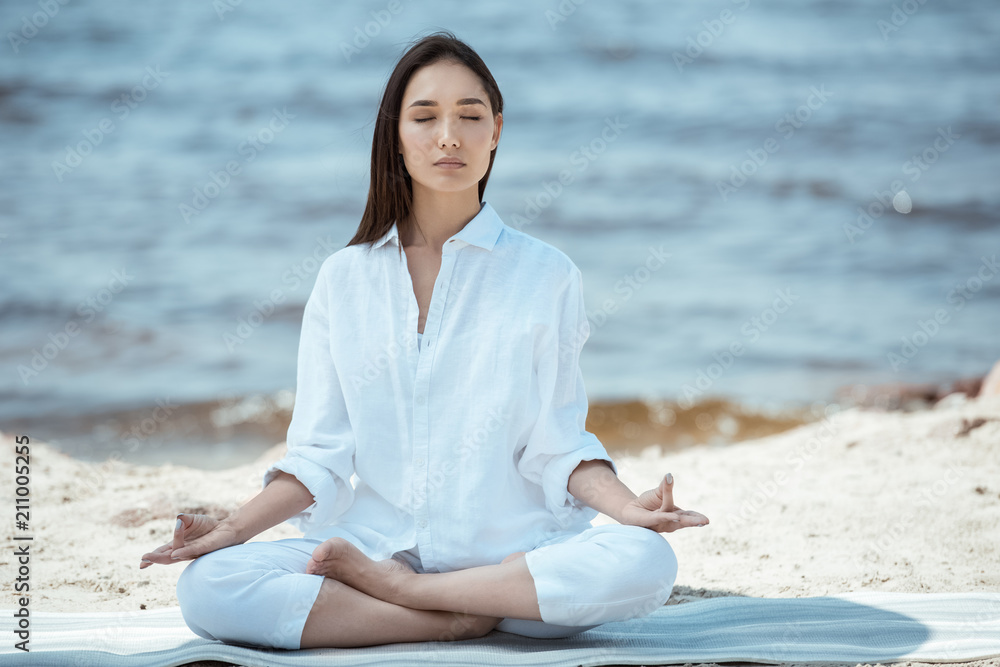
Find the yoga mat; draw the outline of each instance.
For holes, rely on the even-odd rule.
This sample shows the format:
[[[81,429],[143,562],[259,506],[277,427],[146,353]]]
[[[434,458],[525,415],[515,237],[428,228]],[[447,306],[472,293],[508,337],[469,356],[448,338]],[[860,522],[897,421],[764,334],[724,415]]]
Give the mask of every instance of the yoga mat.
[[[14,649],[12,610],[2,610],[4,643],[0,648],[0,664],[71,667],[171,667],[198,660],[220,660],[253,667],[262,666],[400,665],[466,665],[582,667],[601,665],[651,665],[710,662],[749,662],[771,664],[786,662],[959,662],[1000,656],[1000,593],[939,593],[931,594],[860,592],[805,598],[723,597],[665,606],[646,617],[602,625],[569,638],[534,639],[495,630],[483,638],[452,642],[421,642],[357,648],[300,650],[260,649],[206,640],[192,633],[184,623],[178,607],[128,612],[66,613],[34,612],[31,616],[30,654]]]

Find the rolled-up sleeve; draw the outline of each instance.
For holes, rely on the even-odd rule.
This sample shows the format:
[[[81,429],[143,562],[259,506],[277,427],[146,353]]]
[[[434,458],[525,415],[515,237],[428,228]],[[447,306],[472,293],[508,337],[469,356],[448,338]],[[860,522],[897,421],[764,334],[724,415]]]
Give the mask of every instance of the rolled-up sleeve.
[[[286,438],[287,450],[285,457],[271,465],[264,473],[262,489],[281,471],[294,475],[313,495],[315,503],[286,521],[305,533],[328,525],[350,507],[354,499],[354,490],[351,481],[354,470],[355,438],[349,420],[340,382],[331,353],[330,321],[328,292],[329,260],[321,266],[315,284],[304,309],[298,353],[296,391],[292,417]]]
[[[537,420],[531,429],[523,452],[517,464],[518,470],[526,479],[542,487],[546,505],[563,527],[569,526],[578,516],[590,521],[599,513],[568,493],[569,477],[583,460],[607,460],[617,475],[617,467],[598,438],[586,430],[588,403],[582,372],[579,364],[580,354],[590,332],[583,299],[582,276],[578,268],[571,266],[572,270],[559,288],[551,327],[538,348],[536,386],[540,407]]]

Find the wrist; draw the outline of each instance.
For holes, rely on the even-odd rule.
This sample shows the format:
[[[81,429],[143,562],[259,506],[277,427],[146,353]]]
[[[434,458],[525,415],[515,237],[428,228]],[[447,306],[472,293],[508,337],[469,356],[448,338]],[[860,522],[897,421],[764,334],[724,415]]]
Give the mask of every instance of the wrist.
[[[253,536],[243,517],[238,509],[220,521],[221,525],[228,528],[235,536],[236,540],[236,544],[243,544]]]
[[[626,505],[638,497],[621,482],[609,464],[601,459],[581,461],[570,477],[569,491],[577,500],[623,524],[622,511]]]

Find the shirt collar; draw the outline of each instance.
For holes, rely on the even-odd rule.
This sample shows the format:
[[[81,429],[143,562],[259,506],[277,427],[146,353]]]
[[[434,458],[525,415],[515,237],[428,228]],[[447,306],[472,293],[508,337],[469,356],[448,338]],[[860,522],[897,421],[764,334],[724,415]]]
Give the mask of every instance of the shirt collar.
[[[449,240],[453,239],[491,251],[494,247],[502,230],[504,223],[489,203],[484,201],[481,205],[480,212]],[[390,230],[374,243],[375,248],[380,247],[391,241],[399,245],[399,236],[397,222],[394,221]]]

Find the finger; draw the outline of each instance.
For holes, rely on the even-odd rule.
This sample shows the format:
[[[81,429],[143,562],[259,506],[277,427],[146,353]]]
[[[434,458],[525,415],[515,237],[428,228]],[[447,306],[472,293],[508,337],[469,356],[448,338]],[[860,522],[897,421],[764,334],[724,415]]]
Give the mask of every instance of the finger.
[[[672,491],[673,478],[671,473],[667,473],[661,481],[660,487],[662,500],[660,510],[668,512],[674,510]]]
[[[169,555],[169,552],[173,550],[173,547],[171,543],[166,544],[162,545],[153,550],[142,555],[141,558],[148,558],[152,556],[161,555]]]
[[[168,544],[160,546],[152,551],[142,554],[140,558],[143,560],[149,560],[157,556],[162,555],[168,555],[172,548],[172,544]]]
[[[152,564],[167,564],[174,562],[170,558],[170,553],[172,550],[172,546],[169,542],[141,556],[140,570]]]
[[[677,522],[674,525],[685,526],[692,526],[707,523],[707,518],[697,513],[691,512],[682,513],[672,512],[657,512],[657,517],[664,520]]]
[[[704,516],[697,513],[691,513],[680,515],[680,520],[679,525],[682,527],[703,526],[708,523],[707,517]]]
[[[188,560],[205,551],[205,546],[203,538],[199,538],[192,541],[190,539],[185,546],[179,549],[175,549],[168,553],[168,557],[171,562],[177,562],[180,560]]]
[[[178,549],[184,546],[184,529],[185,525],[182,519],[183,515],[178,513],[173,536],[173,549]]]
[[[191,560],[206,552],[215,549],[212,545],[213,541],[211,537],[201,536],[193,539],[188,538],[185,545],[178,549],[173,549],[167,553],[169,562],[177,562],[181,560]]]
[[[698,512],[694,511],[685,510],[681,510],[677,507],[677,513],[694,517],[699,519],[701,522],[708,523],[708,518],[704,515]]]
[[[190,560],[207,551],[213,550],[211,546],[207,545],[203,538],[197,538],[180,549],[175,549],[167,554],[169,562],[177,562],[181,560]]]

